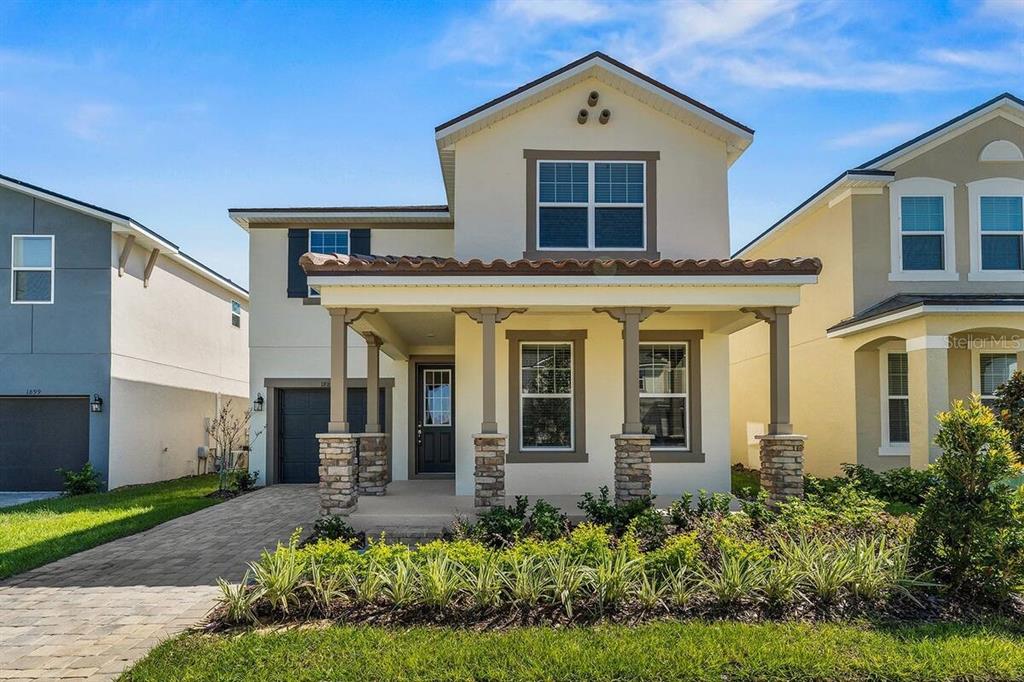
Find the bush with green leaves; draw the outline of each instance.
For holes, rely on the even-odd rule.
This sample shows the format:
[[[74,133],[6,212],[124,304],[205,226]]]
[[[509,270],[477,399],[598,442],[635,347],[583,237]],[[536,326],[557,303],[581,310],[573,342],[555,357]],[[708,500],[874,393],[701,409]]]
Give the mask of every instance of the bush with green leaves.
[[[56,470],[63,480],[62,491],[62,497],[68,497],[96,493],[102,488],[102,476],[95,470],[91,464],[87,462],[80,470],[71,470],[60,468]]]
[[[862,465],[842,463],[843,475],[827,478],[805,477],[805,493],[822,496],[836,493],[841,489],[852,487],[863,493],[877,498],[885,502],[910,505],[916,507],[921,505],[928,491],[935,483],[935,476],[931,468],[920,470],[905,467],[879,472]]]
[[[699,492],[696,505],[693,504],[693,495],[689,492],[684,492],[679,500],[674,501],[669,508],[669,518],[676,527],[682,530],[689,530],[695,527],[700,520],[710,517],[722,517],[730,512],[731,495],[723,493],[715,493],[709,494],[702,488]]]
[[[995,393],[996,399],[992,409],[1000,423],[1010,436],[1010,447],[1016,453],[1018,461],[1024,463],[1024,368],[1016,370],[1006,383],[998,386]]]
[[[313,537],[316,539],[339,540],[359,540],[362,536],[347,521],[345,517],[338,515],[330,515],[318,518],[314,524],[314,533]]]
[[[635,543],[638,549],[645,552],[653,551],[662,546],[669,534],[664,514],[657,509],[650,507],[631,519],[623,536],[623,541],[629,543]]]
[[[1009,482],[1022,473],[1010,447],[1010,436],[977,395],[968,402],[955,401],[950,410],[938,415],[940,426],[936,442],[943,452],[934,465],[937,482],[927,495],[914,536],[915,556],[920,565],[931,569],[958,594],[966,598],[1002,602],[1024,582],[1024,493]]]
[[[547,540],[554,540],[567,532],[569,525],[566,517],[558,508],[542,499],[537,500],[531,510],[528,497],[516,496],[514,505],[506,507],[496,507],[479,514],[476,524],[462,522],[456,525],[456,538],[474,539],[496,548],[511,546],[517,539],[532,537]]]
[[[621,536],[626,530],[631,520],[653,506],[653,499],[645,497],[622,504],[617,504],[610,498],[608,486],[601,486],[597,496],[590,492],[584,493],[581,500],[577,505],[586,515],[588,521],[595,524],[608,526],[616,537]]]

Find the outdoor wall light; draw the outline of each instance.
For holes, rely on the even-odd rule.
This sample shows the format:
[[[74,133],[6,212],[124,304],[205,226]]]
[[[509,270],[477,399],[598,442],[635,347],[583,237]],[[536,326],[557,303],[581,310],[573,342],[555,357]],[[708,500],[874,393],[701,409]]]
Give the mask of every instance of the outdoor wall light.
[[[98,394],[94,394],[89,404],[91,412],[96,413],[101,413],[103,410],[103,400]]]
[[[258,393],[256,398],[253,402],[253,412],[262,412],[264,407],[265,400],[261,393]]]

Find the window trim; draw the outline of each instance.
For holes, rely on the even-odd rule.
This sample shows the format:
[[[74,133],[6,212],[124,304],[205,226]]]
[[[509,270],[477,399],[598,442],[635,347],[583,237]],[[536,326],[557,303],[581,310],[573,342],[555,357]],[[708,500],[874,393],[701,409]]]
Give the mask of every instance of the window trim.
[[[954,195],[955,183],[942,179],[926,177],[913,177],[895,181],[888,184],[890,205],[890,268],[889,281],[959,281],[959,275],[956,269]],[[943,197],[943,268],[939,270],[903,270],[902,229],[902,215],[901,206],[903,197],[934,197]],[[915,232],[910,234],[922,235],[929,233]]]
[[[972,392],[978,395],[983,399],[993,399],[993,395],[981,395],[981,355],[986,354],[1016,354],[1017,370],[1021,369],[1024,358],[1024,342],[1016,342],[990,339],[971,345],[971,370]]]
[[[240,329],[241,325],[242,309],[240,301],[234,299],[230,299],[231,315],[231,325],[236,328]],[[236,305],[238,309],[237,314],[235,311]],[[237,318],[237,325],[236,321]]]
[[[571,421],[570,430],[570,446],[557,447],[553,446],[527,446],[521,442],[520,449],[524,452],[546,451],[573,452],[575,437],[574,391],[575,381],[574,344],[570,341],[528,341],[520,340],[517,345],[519,350],[520,368],[520,390],[521,388],[522,369],[521,362],[523,348],[527,346],[568,346],[570,353],[570,389],[568,394],[562,393],[551,393],[543,394],[519,392],[519,433],[523,434],[524,430],[523,420],[525,399],[562,399],[569,398],[570,417]]]
[[[46,305],[55,304],[55,235],[35,234],[11,234],[11,246],[10,267],[11,271],[10,282],[10,302],[14,305]],[[15,300],[15,278],[17,272],[50,272],[50,296],[48,301]],[[15,266],[14,262],[15,252],[15,242],[20,238],[47,238],[50,242],[50,263],[49,267],[25,266]]]
[[[506,459],[507,463],[581,463],[589,461],[586,450],[585,367],[585,350],[586,330],[524,330],[516,329],[506,331],[509,354],[508,367],[509,451]],[[521,420],[522,416],[521,399],[521,357],[520,350],[522,343],[572,343],[572,448],[522,448]]]
[[[1024,282],[1024,270],[1004,270],[982,269],[980,204],[982,197],[1001,196],[1024,196],[1024,180],[1006,177],[996,177],[974,181],[967,184],[969,207],[970,246],[971,250],[970,270],[968,274],[968,281]],[[1013,232],[1002,232],[1001,234],[1013,235]]]
[[[347,235],[348,247],[347,256],[351,251],[352,228],[311,228],[307,230],[307,250],[312,253],[312,237],[313,233],[336,232],[345,232]],[[307,299],[319,300],[320,296],[314,289],[307,284]]]
[[[686,343],[688,348],[687,366],[688,392],[687,408],[688,412],[688,442],[686,448],[670,447],[652,447],[651,452],[652,463],[705,463],[706,457],[702,449],[702,410],[701,349],[704,330],[640,330],[640,343]]]
[[[639,346],[664,347],[682,346],[684,350],[685,391],[681,393],[648,393],[643,390],[642,383],[639,393],[639,397],[641,401],[646,398],[650,399],[667,398],[683,398],[685,402],[684,419],[685,441],[683,446],[664,445],[660,446],[654,445],[652,440],[651,451],[669,450],[667,451],[677,450],[688,451],[690,439],[690,413],[691,409],[690,398],[690,341],[641,341]],[[642,375],[638,379],[642,379]]]
[[[524,259],[553,258],[637,258],[656,259],[660,257],[657,247],[657,163],[661,152],[626,151],[536,150],[524,149],[523,153],[526,163],[526,231]],[[588,242],[593,243],[594,216],[591,207],[595,205],[593,162],[631,162],[644,164],[644,247],[639,249],[609,248],[563,249],[539,248],[539,165],[540,161],[561,162],[590,162],[588,185]],[[614,208],[619,204],[600,204]]]
[[[889,400],[893,398],[906,400],[908,405],[908,416],[910,403],[909,368],[909,355],[903,343],[893,343],[882,346],[879,351],[880,403],[881,428],[878,455],[882,457],[904,456],[910,456],[910,444],[909,440],[905,443],[899,442],[895,443],[891,441],[889,430]],[[908,368],[908,392],[906,396],[891,396],[889,390],[888,357],[895,354],[906,355]]]

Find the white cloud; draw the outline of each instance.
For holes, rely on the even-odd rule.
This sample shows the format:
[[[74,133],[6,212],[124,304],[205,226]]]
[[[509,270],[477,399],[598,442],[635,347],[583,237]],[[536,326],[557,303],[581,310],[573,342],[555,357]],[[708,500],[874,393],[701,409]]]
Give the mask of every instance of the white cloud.
[[[609,18],[609,8],[601,3],[590,0],[511,0],[494,5],[498,14],[512,18],[521,18],[530,23],[546,22],[550,21],[567,24],[585,24]]]
[[[984,0],[978,7],[978,12],[979,16],[1010,22],[1019,26],[1024,26],[1024,3],[1020,0]]]
[[[938,63],[982,71],[1002,73],[1011,72],[1015,69],[1019,71],[1024,71],[1024,56],[1019,45],[1000,50],[952,49],[944,48],[925,50],[922,55],[928,59]],[[1024,0],[1020,3],[1024,6]]]
[[[884,142],[908,138],[924,128],[920,122],[902,121],[904,122],[892,122],[853,131],[827,141],[827,146],[831,148],[854,148],[871,146]]]
[[[65,125],[69,132],[80,139],[87,141],[95,141],[101,138],[109,127],[115,122],[119,114],[118,108],[112,104],[100,102],[87,102],[77,106],[72,112]]]

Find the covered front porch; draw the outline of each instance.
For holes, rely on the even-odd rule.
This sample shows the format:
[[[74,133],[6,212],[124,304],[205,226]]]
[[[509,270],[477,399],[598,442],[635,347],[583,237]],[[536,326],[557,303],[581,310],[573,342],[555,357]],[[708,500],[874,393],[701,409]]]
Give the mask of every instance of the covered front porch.
[[[516,494],[561,501],[572,511],[580,494],[607,485],[619,502],[655,495],[672,498],[687,490],[729,490],[728,334],[752,324],[765,323],[771,328],[771,415],[763,443],[769,458],[762,470],[779,496],[800,494],[797,471],[804,438],[794,435],[789,417],[788,314],[799,301],[799,286],[815,281],[820,265],[815,261],[759,261],[756,268],[743,261],[630,261],[572,262],[572,271],[523,271],[519,263],[467,264],[449,259],[386,259],[308,254],[301,261],[331,320],[330,425],[319,437],[322,513],[382,519],[405,503],[431,508],[433,502],[446,506],[439,514],[499,507]],[[350,328],[366,338],[367,414],[376,415],[381,352],[409,369],[406,403],[391,406],[396,413],[408,413],[408,446],[392,448],[392,461],[387,461],[387,435],[370,421],[363,433],[352,433],[346,420]],[[454,497],[399,498],[412,482],[447,484],[454,477]],[[400,458],[410,483],[390,476]]]

